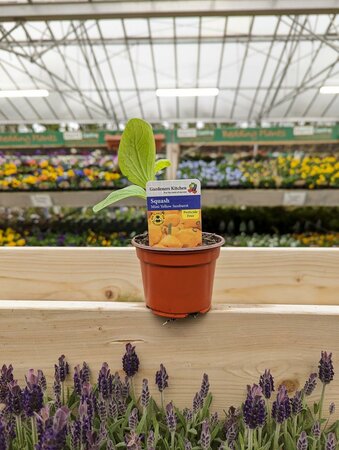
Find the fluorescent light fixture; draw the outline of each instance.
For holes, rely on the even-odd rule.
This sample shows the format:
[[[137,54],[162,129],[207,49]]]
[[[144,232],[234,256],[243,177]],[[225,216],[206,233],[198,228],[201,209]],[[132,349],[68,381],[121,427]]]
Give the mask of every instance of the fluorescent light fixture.
[[[47,90],[43,89],[36,89],[34,90],[0,90],[0,98],[27,98],[42,97],[46,97],[50,94]]]
[[[171,89],[157,89],[155,94],[159,97],[192,97],[209,96],[213,96],[211,97],[217,96],[219,92],[219,88],[178,88],[174,89],[170,88]]]
[[[332,86],[322,86],[320,89],[320,93],[323,94],[339,94],[339,85],[334,85]]]

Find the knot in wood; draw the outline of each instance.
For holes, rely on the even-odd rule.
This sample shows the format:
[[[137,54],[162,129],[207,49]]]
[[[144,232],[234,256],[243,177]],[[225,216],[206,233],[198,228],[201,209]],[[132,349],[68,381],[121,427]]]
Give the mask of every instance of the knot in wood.
[[[288,379],[286,380],[282,380],[280,384],[285,386],[289,394],[297,391],[300,385],[298,380],[292,380]]]

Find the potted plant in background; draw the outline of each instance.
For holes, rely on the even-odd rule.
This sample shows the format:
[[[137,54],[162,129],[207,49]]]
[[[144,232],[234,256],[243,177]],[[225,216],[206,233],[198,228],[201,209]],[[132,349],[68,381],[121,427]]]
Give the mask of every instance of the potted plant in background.
[[[195,313],[204,313],[210,310],[216,260],[220,253],[220,248],[224,243],[224,238],[215,234],[201,232],[201,217],[187,228],[179,209],[167,215],[159,212],[159,218],[150,211],[148,215],[149,231],[154,238],[154,234],[150,227],[155,224],[163,227],[157,239],[150,241],[148,232],[133,238],[132,243],[136,248],[137,254],[140,261],[145,295],[147,305],[155,314],[172,318],[182,318]],[[122,189],[113,192],[92,209],[97,212],[120,200],[135,196],[147,200],[146,187],[155,180],[158,172],[170,166],[170,161],[166,159],[156,160],[155,142],[152,127],[146,122],[140,119],[131,119],[127,124],[122,136],[118,153],[118,159],[120,170],[132,184]],[[197,191],[198,180],[189,185],[188,192],[194,195]]]

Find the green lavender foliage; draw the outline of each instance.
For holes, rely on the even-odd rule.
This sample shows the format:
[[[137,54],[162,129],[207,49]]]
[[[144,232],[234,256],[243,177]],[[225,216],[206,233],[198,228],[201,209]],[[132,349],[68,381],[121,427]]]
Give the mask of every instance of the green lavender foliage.
[[[188,408],[181,409],[174,406],[167,394],[167,372],[163,365],[155,378],[155,384],[144,379],[141,391],[138,396],[134,376],[125,376],[122,371],[113,373],[108,364],[104,363],[97,377],[90,373],[87,364],[75,367],[72,375],[63,355],[55,366],[55,380],[49,380],[48,386],[54,394],[47,394],[45,377],[41,371],[36,373],[30,369],[26,381],[28,386],[19,388],[11,366],[3,366],[0,375],[0,399],[3,404],[0,416],[0,450],[108,450],[117,449],[140,450],[212,450],[333,450],[338,449],[339,423],[328,420],[330,413],[334,414],[334,406],[324,397],[329,378],[323,379],[333,367],[329,366],[323,354],[319,364],[320,380],[313,374],[303,390],[289,397],[285,388],[278,385],[274,391],[274,382],[267,381],[271,375],[267,370],[256,385],[248,386],[246,399],[238,408],[230,407],[221,415],[212,412],[212,395],[209,391],[209,377],[204,373],[202,383]],[[132,367],[139,367],[137,353],[130,354],[134,347],[127,348],[124,360],[124,367],[127,375]],[[320,402],[312,404],[308,397],[314,390],[317,383],[322,393]],[[43,394],[43,407],[31,416],[30,411],[38,404],[32,392]],[[258,421],[258,406],[262,411]]]

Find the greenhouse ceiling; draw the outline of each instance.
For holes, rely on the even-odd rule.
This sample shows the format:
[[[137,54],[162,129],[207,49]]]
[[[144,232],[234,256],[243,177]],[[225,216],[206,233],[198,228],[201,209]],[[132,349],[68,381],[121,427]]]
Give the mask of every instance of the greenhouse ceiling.
[[[24,0],[0,0],[0,123],[61,122],[67,121],[124,123],[129,117],[138,116],[154,122],[187,122],[198,121],[243,123],[289,121],[335,121],[339,119],[339,96],[335,94],[321,94],[320,89],[325,86],[339,86],[339,20],[335,1],[251,1],[239,0],[235,2],[208,1],[98,2],[71,2]],[[194,89],[212,88],[219,94],[212,96],[190,97],[157,96],[157,89]],[[1,90],[47,90],[48,96],[35,98],[1,98]],[[277,6],[272,15],[273,4]]]

